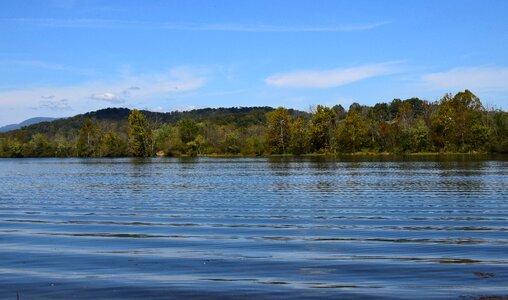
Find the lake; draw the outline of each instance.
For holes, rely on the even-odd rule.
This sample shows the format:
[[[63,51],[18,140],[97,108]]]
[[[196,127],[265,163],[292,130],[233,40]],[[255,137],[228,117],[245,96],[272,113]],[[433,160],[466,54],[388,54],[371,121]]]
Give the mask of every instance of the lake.
[[[207,298],[225,299],[322,298],[340,299],[399,298],[474,299],[481,296],[508,296],[508,160],[504,157],[483,156],[320,158],[199,158],[103,159],[0,159],[0,298],[15,299],[17,293],[20,299],[142,299]]]

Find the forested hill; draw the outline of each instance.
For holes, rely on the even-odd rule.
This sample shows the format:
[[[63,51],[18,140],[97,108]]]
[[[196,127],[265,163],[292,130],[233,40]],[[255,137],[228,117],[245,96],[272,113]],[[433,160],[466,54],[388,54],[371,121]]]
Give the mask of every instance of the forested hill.
[[[48,122],[42,122],[0,134],[0,138],[14,138],[22,142],[27,142],[34,134],[41,134],[51,137],[61,136],[67,138],[75,137],[86,119],[90,119],[99,124],[106,130],[121,131],[126,129],[128,125],[128,120],[131,110],[127,108],[108,108],[77,115],[72,117],[59,119]],[[141,111],[154,126],[159,126],[165,123],[175,124],[182,119],[192,119],[198,121],[209,121],[217,124],[224,125],[228,124],[241,127],[263,124],[266,120],[266,113],[275,109],[270,107],[232,107],[230,108],[210,108],[198,109],[187,111],[176,111],[164,113],[143,110]],[[305,112],[290,109],[290,113],[295,117],[302,117],[306,118],[310,115]]]
[[[210,108],[181,112],[164,113],[116,108],[110,108],[58,120],[36,124],[0,134],[0,157],[98,157],[176,155],[236,155],[305,154],[311,153],[330,154],[363,152],[372,153],[459,152],[465,153],[508,152],[508,113],[498,109],[486,109],[478,97],[468,90],[453,95],[448,93],[438,101],[434,102],[413,98],[404,100],[396,99],[387,103],[380,103],[370,106],[353,103],[347,110],[340,105],[329,107],[318,105],[309,113],[280,107],[276,109],[270,107]]]
[[[14,130],[27,126],[43,122],[47,122],[55,120],[57,118],[43,117],[35,117],[26,120],[18,124],[12,124],[1,127],[0,128],[0,132],[5,132]]]

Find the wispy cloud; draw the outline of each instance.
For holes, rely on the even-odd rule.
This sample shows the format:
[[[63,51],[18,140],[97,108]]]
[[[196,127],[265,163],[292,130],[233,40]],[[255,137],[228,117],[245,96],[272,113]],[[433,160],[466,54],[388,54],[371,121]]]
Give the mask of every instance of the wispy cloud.
[[[45,110],[56,111],[63,111],[70,110],[72,109],[70,105],[69,104],[69,100],[64,98],[62,99],[56,100],[50,99],[52,100],[41,100],[39,104],[39,106],[33,107],[32,108],[36,110],[45,109]]]
[[[42,112],[69,111],[78,112],[87,111],[104,107],[104,103],[124,103],[132,106],[134,100],[145,105],[151,105],[154,99],[158,100],[165,99],[175,96],[184,96],[185,94],[203,87],[207,81],[206,70],[183,67],[178,67],[163,73],[142,74],[122,76],[114,80],[86,82],[71,85],[59,86],[34,86],[0,91],[0,111],[13,109],[30,117],[34,108]],[[15,116],[4,117],[6,120]],[[15,118],[25,118],[19,115]]]
[[[372,64],[349,68],[343,68],[327,70],[311,71],[300,71],[274,74],[265,79],[266,84],[277,87],[300,88],[330,88],[348,84],[357,81],[379,76],[391,74],[399,71],[400,62],[386,62],[388,63]]]
[[[136,86],[132,86],[130,87],[129,87],[121,92],[124,97],[129,97],[134,93],[132,92],[138,91],[142,88]]]
[[[502,91],[508,91],[508,67],[469,67],[467,68],[456,68],[446,71],[427,74],[421,78],[421,82],[428,88],[443,90],[458,90],[469,89],[475,91],[493,92]]]
[[[317,25],[307,26],[287,26],[268,24],[252,24],[230,23],[178,23],[160,22],[138,21],[130,21],[111,19],[67,19],[45,18],[18,18],[16,19],[0,19],[0,21],[7,22],[18,22],[36,26],[60,28],[96,28],[119,29],[130,29],[134,28],[143,29],[153,29],[183,31],[214,31],[237,32],[256,32],[261,33],[265,32],[269,33],[284,32],[349,32],[370,30],[390,23],[388,22],[379,22],[324,26]]]

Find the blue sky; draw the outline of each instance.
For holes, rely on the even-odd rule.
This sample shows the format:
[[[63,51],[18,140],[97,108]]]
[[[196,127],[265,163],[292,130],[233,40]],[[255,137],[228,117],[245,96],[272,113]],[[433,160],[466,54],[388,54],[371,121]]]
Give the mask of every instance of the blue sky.
[[[0,126],[37,116],[63,117],[107,107],[124,107],[166,111],[208,107],[252,106],[282,106],[304,110],[316,104],[349,106],[353,102],[370,105],[398,98],[418,97],[432,101],[438,100],[447,92],[455,93],[468,88],[478,95],[485,105],[508,109],[508,24],[505,15],[508,10],[508,1],[452,1],[296,1],[219,1],[164,1],[39,0],[35,1],[1,0],[0,7]]]

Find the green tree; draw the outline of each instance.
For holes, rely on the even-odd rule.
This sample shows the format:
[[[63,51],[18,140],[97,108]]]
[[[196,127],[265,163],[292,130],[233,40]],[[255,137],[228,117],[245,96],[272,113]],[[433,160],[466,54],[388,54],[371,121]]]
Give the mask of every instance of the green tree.
[[[0,138],[0,157],[5,158],[9,157],[10,156],[9,151],[9,141],[5,138]]]
[[[260,156],[264,154],[264,152],[265,146],[261,137],[257,135],[254,135],[247,137],[245,141],[245,145],[242,149],[242,154],[246,155],[250,155],[255,154],[253,155]]]
[[[472,147],[472,149],[477,150],[481,150],[481,151],[485,150],[491,134],[491,130],[486,126],[482,124],[478,123],[475,123],[471,128],[471,134],[470,139],[468,142]]]
[[[100,144],[100,133],[99,129],[90,118],[87,118],[79,130],[78,139],[76,146],[77,154],[80,157],[91,157],[98,156],[98,148]]]
[[[182,142],[186,144],[194,140],[197,136],[199,132],[200,128],[198,124],[195,120],[189,119],[180,119],[182,120],[178,121],[177,125]]]
[[[490,137],[491,151],[503,153],[508,153],[508,113],[503,111],[498,110],[496,111],[490,112],[492,120],[492,125],[489,127],[491,131]]]
[[[168,123],[166,123],[159,128],[154,131],[155,149],[157,153],[171,156],[176,155],[183,150],[184,146],[180,138],[178,128]]]
[[[414,112],[410,103],[411,102],[403,102],[401,106],[399,108],[398,113],[397,111],[396,121],[399,127],[400,127],[405,131],[409,131],[409,129],[413,126],[414,120]]]
[[[389,106],[390,114],[389,119],[391,120],[395,118],[397,116],[398,112],[399,109],[402,104],[402,100],[400,99],[393,99]]]
[[[453,137],[456,125],[455,120],[455,114],[453,106],[451,105],[452,99],[452,94],[446,94],[440,101],[437,112],[433,115],[432,120],[432,127],[433,139],[434,143],[438,149],[448,148],[447,149],[453,148],[450,146],[452,137]]]
[[[409,129],[410,143],[410,152],[421,152],[429,150],[429,129],[425,123],[422,119],[418,119],[413,126]]]
[[[377,133],[377,138],[376,142],[379,147],[380,152],[381,151],[394,151],[394,150],[396,146],[396,136],[394,126],[393,126],[388,122],[380,122],[379,124],[378,122]]]
[[[398,108],[398,111],[395,120],[398,145],[398,150],[405,152],[411,150],[412,142],[412,129],[414,122],[414,113],[410,102],[403,101]]]
[[[189,142],[186,144],[187,148],[187,153],[191,155],[192,156],[196,156],[201,154],[202,153],[202,149],[206,142],[205,141],[204,137],[201,135],[197,135],[197,136],[194,140]]]
[[[346,119],[340,124],[338,130],[338,134],[339,144],[341,149],[347,152],[355,152],[361,149],[361,148],[365,143],[368,137],[367,124],[358,111],[354,109],[348,112]]]
[[[310,138],[311,146],[313,151],[325,151],[332,152],[334,148],[334,132],[336,128],[337,120],[337,116],[334,110],[324,106],[318,105],[315,113],[312,117],[310,128]]]
[[[389,105],[386,103],[377,103],[369,112],[370,118],[371,118],[379,122],[384,121],[389,121],[391,116],[390,117],[391,113]]]
[[[101,151],[101,156],[106,157],[120,157],[128,155],[128,145],[117,133],[113,132],[107,132],[104,136],[101,142],[100,153]]]
[[[147,157],[152,155],[153,151],[153,138],[152,131],[148,122],[144,115],[138,110],[134,109],[130,114],[128,118],[129,126],[129,135],[130,149],[133,156],[138,157]]]
[[[226,153],[232,154],[236,154],[240,153],[241,149],[240,144],[241,144],[240,139],[240,135],[238,131],[239,130],[230,130],[225,136],[225,140],[224,140],[226,147]]]
[[[44,134],[36,133],[31,139],[23,148],[23,157],[51,157],[55,156],[55,152],[48,138]]]
[[[266,142],[269,148],[270,152],[275,153],[285,153],[289,150],[289,146],[291,139],[291,118],[288,112],[289,111],[281,106],[273,111],[267,113],[267,121],[266,138]]]
[[[482,105],[480,99],[468,90],[459,93],[452,97],[450,94],[445,95],[440,101],[438,109],[434,116],[432,124],[434,137],[434,141],[438,147],[443,148],[448,151],[453,150],[466,151],[475,150],[475,147],[481,147],[485,146],[474,141],[472,128],[481,128],[482,123],[481,116],[484,110]]]
[[[54,149],[56,158],[57,157],[70,157],[74,155],[76,153],[75,144],[68,141],[64,135],[58,135],[53,139],[52,146]]]
[[[292,124],[291,130],[292,134],[291,145],[291,149],[292,153],[296,155],[300,155],[306,153],[308,146],[308,134],[304,118],[297,118]]]

